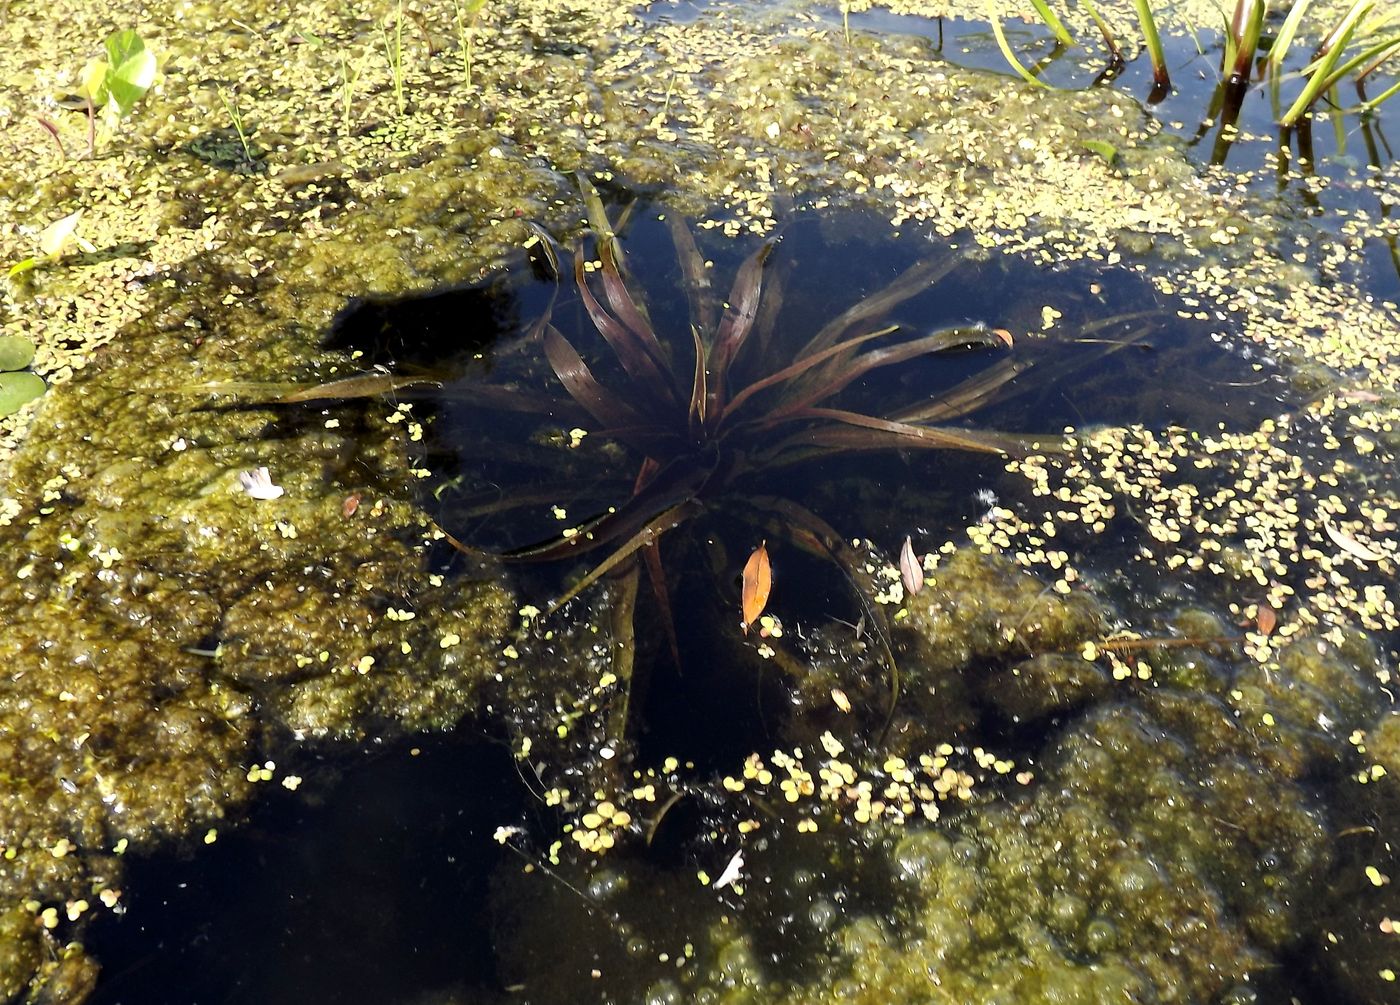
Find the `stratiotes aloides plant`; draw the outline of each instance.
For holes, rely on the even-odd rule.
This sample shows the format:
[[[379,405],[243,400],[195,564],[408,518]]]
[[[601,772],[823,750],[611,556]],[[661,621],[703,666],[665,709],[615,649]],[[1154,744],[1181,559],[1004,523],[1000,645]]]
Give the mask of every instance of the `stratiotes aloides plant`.
[[[796,345],[777,322],[779,295],[765,296],[777,239],[763,241],[741,266],[726,300],[719,300],[693,236],[683,221],[667,214],[689,310],[689,331],[658,332],[638,286],[630,281],[623,248],[594,186],[580,178],[592,239],[566,251],[543,228],[533,227],[532,256],[556,286],[550,305],[505,352],[546,362],[552,386],[534,369],[524,382],[501,375],[467,385],[458,396],[479,407],[549,415],[549,423],[587,437],[609,470],[560,468],[575,461],[544,457],[538,483],[493,497],[478,512],[494,516],[547,501],[569,511],[595,506],[600,484],[617,486],[612,504],[555,537],[504,552],[507,562],[573,562],[592,553],[601,556],[547,607],[550,614],[608,575],[623,584],[613,596],[626,610],[613,613],[614,633],[629,637],[639,577],[647,576],[672,657],[680,662],[670,600],[672,582],[662,548],[683,529],[704,517],[707,533],[731,538],[745,556],[763,541],[776,569],[790,546],[839,568],[888,672],[889,716],[899,695],[899,674],[882,605],[875,603],[867,559],[815,512],[773,488],[790,482],[773,473],[854,451],[928,449],[997,454],[1022,451],[1028,438],[942,425],[982,407],[1025,366],[1012,357],[1012,336],[1004,330],[972,325],[909,334],[886,320],[893,309],[928,289],[967,260],[965,253],[950,251],[915,263],[885,287],[857,302]],[[979,374],[937,394],[912,394],[872,411],[845,406],[842,393],[875,370],[955,350],[1001,356]],[[404,390],[420,380],[397,374],[367,374],[286,394],[286,403]],[[553,322],[554,303],[565,300],[581,309],[602,340],[591,361]],[[731,625],[737,636],[752,619],[753,591],[746,590],[743,615],[736,602]],[[618,678],[627,682],[632,669],[631,645],[616,654]],[[716,519],[744,529],[742,535],[715,529]],[[470,543],[453,541],[479,558]]]

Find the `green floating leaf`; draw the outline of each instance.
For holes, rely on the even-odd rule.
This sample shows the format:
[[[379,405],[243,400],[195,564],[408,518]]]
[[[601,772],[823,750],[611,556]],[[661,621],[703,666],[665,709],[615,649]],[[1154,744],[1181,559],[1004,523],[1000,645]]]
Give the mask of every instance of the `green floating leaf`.
[[[1112,144],[1105,141],[1091,139],[1082,141],[1082,146],[1091,152],[1099,155],[1110,165],[1115,163],[1119,155],[1118,149]]]
[[[26,369],[33,360],[35,355],[35,344],[30,340],[20,336],[0,336],[0,371],[14,371]]]
[[[94,58],[86,64],[81,74],[80,94],[90,101],[94,109],[103,108],[109,101],[108,82],[110,66],[105,60]]]
[[[0,372],[0,418],[12,414],[31,401],[41,396],[46,390],[46,383],[35,374],[27,372]]]
[[[158,61],[136,32],[130,29],[113,33],[106,41],[108,69],[106,81],[110,101],[120,116],[126,116],[144,96],[155,81],[158,71]]]

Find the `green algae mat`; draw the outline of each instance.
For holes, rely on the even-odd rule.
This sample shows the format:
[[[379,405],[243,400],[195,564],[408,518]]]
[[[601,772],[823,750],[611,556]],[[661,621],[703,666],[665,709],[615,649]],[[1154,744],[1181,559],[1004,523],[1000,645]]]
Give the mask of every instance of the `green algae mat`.
[[[1366,11],[1346,53],[1367,56],[1295,129],[1277,127],[1347,3],[1270,4],[1260,45],[1299,32],[1280,68],[1229,86],[1222,12],[1204,0],[1157,11],[1174,86],[1158,94],[1133,3],[1059,9],[1072,45],[1011,3],[405,2],[172,6],[137,18],[69,1],[4,6],[1,106],[11,169],[0,189],[0,542],[0,999],[19,1003],[360,1002],[1394,1002],[1400,969],[1400,715],[1396,715],[1400,293],[1396,120],[1393,13]]]

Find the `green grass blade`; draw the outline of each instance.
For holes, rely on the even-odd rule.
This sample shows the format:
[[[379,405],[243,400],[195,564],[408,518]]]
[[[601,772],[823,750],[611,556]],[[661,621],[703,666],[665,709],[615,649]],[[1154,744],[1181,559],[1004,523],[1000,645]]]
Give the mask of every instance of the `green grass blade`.
[[[1269,53],[1268,64],[1271,71],[1276,73],[1280,70],[1310,4],[1312,0],[1296,0],[1282,24]]]
[[[1362,17],[1367,13],[1370,7],[1368,0],[1357,0],[1324,44],[1327,51],[1320,64],[1311,74],[1305,87],[1279,122],[1285,128],[1291,128],[1302,115],[1306,113],[1328,87],[1331,76]]]
[[[1019,61],[1012,50],[1003,30],[995,9],[990,2],[987,9],[987,14],[998,45],[1005,59],[1021,78],[1033,86],[1044,88],[1050,87],[1034,75]]]
[[[1371,64],[1357,76],[1368,74],[1400,49],[1400,36],[1395,36],[1373,45],[1354,56],[1338,67],[1329,76],[1325,89],[1329,89],[1363,64]]]
[[[1155,87],[1159,89],[1170,88],[1170,78],[1166,62],[1164,50],[1152,11],[1148,0],[1134,0],[1134,4],[1153,66]]]
[[[1110,27],[1091,0],[1080,0],[1081,4],[1094,22],[1101,34],[1115,62],[1119,63],[1123,62],[1121,50]]]
[[[1359,22],[1370,10],[1374,4],[1374,0],[1356,0],[1351,7],[1319,46],[1316,55],[1320,57],[1329,54],[1335,49],[1344,49]]]
[[[1368,100],[1361,105],[1362,112],[1371,112],[1381,104],[1398,93],[1400,93],[1400,80],[1376,97]]]
[[[1041,17],[1043,21],[1055,36],[1058,42],[1065,46],[1071,46],[1075,43],[1073,37],[1059,18],[1050,7],[1047,0],[1031,0],[1032,4]]]

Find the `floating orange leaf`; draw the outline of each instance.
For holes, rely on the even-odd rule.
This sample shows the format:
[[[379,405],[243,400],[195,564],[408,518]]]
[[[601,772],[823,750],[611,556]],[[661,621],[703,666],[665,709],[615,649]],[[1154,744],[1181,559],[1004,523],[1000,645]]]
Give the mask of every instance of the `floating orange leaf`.
[[[919,593],[924,585],[924,575],[921,563],[914,551],[910,537],[906,536],[899,558],[899,567],[902,581],[905,589],[911,596]]]
[[[765,540],[750,556],[744,568],[742,576],[742,619],[741,626],[746,634],[749,627],[760,615],[766,606],[771,588],[771,568]]]
[[[1272,633],[1277,623],[1277,615],[1274,609],[1266,603],[1259,603],[1256,618],[1257,628],[1261,635],[1268,636]]]

